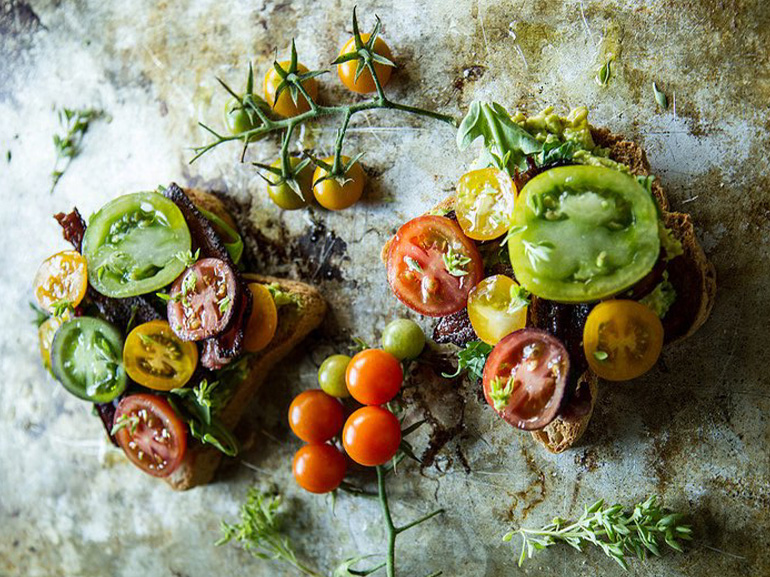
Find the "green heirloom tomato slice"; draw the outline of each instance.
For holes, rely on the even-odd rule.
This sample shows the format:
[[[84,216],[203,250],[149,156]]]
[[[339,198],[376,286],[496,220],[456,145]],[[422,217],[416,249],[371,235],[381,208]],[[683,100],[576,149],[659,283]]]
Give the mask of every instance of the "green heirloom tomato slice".
[[[143,192],[121,196],[107,204],[91,217],[83,240],[83,255],[87,258],[89,282],[100,293],[115,298],[123,298],[153,292],[171,283],[185,268],[184,261],[175,255],[191,250],[190,233],[181,211],[172,201],[155,192]]]
[[[588,166],[566,166],[547,170],[528,182],[522,190],[514,210],[512,234],[508,243],[511,262],[517,281],[536,296],[555,301],[571,303],[593,301],[614,295],[632,286],[650,272],[657,260],[660,249],[657,208],[652,197],[633,177],[609,168]]]
[[[78,317],[64,323],[57,331],[51,347],[51,355],[52,369],[55,376],[68,391],[82,399],[98,403],[110,402],[117,397],[125,390],[127,382],[126,375],[122,362],[123,339],[119,331],[111,324],[100,319],[88,317]]]

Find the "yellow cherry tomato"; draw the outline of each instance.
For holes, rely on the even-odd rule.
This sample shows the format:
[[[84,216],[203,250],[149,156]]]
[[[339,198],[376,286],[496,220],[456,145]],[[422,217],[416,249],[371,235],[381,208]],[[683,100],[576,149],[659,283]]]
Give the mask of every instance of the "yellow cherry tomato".
[[[51,347],[57,331],[62,324],[72,318],[69,309],[62,314],[57,316],[52,316],[42,323],[38,330],[40,354],[45,367],[50,370],[51,368]]]
[[[509,228],[516,196],[516,187],[508,174],[495,168],[486,168],[471,171],[463,175],[458,183],[456,191],[455,210],[458,222],[467,236],[475,240],[492,240],[505,234]]]
[[[274,203],[281,208],[287,210],[295,210],[307,206],[310,198],[313,179],[313,170],[311,165],[308,165],[300,171],[296,178],[300,186],[301,197],[286,183],[282,183],[275,186],[267,184],[267,190],[268,194]],[[290,157],[289,161],[292,167],[298,166],[302,159],[295,157]],[[271,164],[272,168],[281,168],[281,160],[279,159]],[[271,179],[277,179],[278,175],[267,175]]]
[[[45,260],[38,269],[34,282],[34,290],[37,301],[41,307],[50,313],[54,312],[57,304],[61,305],[66,304],[74,308],[81,302],[85,295],[87,287],[87,266],[86,259],[76,251],[71,250],[58,253]]]
[[[479,338],[490,345],[495,345],[503,338],[509,334],[526,326],[527,312],[527,302],[521,294],[521,287],[512,279],[504,275],[496,275],[486,278],[476,285],[469,294],[467,308],[469,317],[472,325]]]
[[[342,63],[337,66],[339,78],[348,89],[356,93],[365,94],[376,91],[376,86],[370,70],[365,69],[355,81],[355,75],[359,60],[355,59]],[[387,65],[374,62],[374,68],[382,88],[387,85],[391,77],[392,67]],[[389,47],[379,35],[374,42],[374,52],[393,62],[393,57]],[[351,37],[340,51],[340,55],[355,52],[355,38]],[[360,34],[362,40],[365,44],[371,36],[368,34]]]
[[[611,381],[625,381],[641,376],[655,365],[661,353],[664,335],[664,329],[658,316],[648,307],[638,302],[630,300],[610,300],[599,304],[589,313],[584,330],[584,351],[590,367],[598,376]]]
[[[249,352],[257,352],[265,348],[274,338],[277,327],[277,308],[272,295],[265,285],[258,283],[251,283],[247,286],[252,293],[253,303],[251,314],[247,324],[244,339],[244,349]]]
[[[186,342],[179,339],[165,320],[157,320],[139,325],[131,331],[126,339],[123,352],[123,361],[126,372],[131,379],[141,385],[155,390],[166,391],[184,386],[192,376],[198,364],[198,349],[194,342]]]
[[[284,89],[276,100],[276,92],[282,80],[275,68],[271,67],[266,74],[264,78],[264,98],[276,114],[285,117],[292,117],[310,110],[310,105],[301,93],[298,93],[296,104],[292,99],[289,87]],[[313,78],[303,81],[302,85],[313,100],[317,99],[318,87],[317,81]],[[296,73],[301,74],[308,72],[307,67],[300,63]],[[278,62],[284,70],[288,70],[291,61],[287,61]]]
[[[359,162],[355,162],[348,170],[345,175],[346,183],[342,184],[335,179],[331,178],[319,182],[320,179],[327,175],[327,170],[317,166],[313,175],[313,191],[316,199],[321,206],[330,210],[339,210],[347,208],[356,203],[362,197],[366,176]],[[349,157],[343,155],[341,163],[345,164],[350,161]],[[323,160],[330,165],[334,162],[333,156]]]

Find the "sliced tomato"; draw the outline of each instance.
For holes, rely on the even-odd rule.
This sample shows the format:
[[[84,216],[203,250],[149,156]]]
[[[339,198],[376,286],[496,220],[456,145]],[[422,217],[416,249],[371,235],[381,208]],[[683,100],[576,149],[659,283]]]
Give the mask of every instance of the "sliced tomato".
[[[172,286],[167,311],[169,322],[176,335],[184,341],[197,341],[218,335],[226,329],[235,312],[238,294],[238,282],[234,270],[224,261],[214,258],[207,258],[198,261],[184,271]]]
[[[198,350],[194,343],[181,341],[171,329],[169,323],[163,320],[156,320],[136,326],[126,339],[123,351],[123,363],[128,376],[139,384],[155,390],[167,391],[184,386],[194,373],[198,360]]]
[[[470,290],[481,280],[483,273],[483,261],[475,243],[464,234],[457,223],[446,217],[428,215],[415,218],[402,226],[398,231],[389,249],[387,266],[389,283],[396,297],[408,307],[424,315],[435,317],[441,317],[457,312],[465,307]]]
[[[42,263],[37,272],[34,282],[34,289],[36,298],[40,306],[48,312],[53,313],[58,306],[65,305],[74,308],[81,302],[85,295],[87,287],[87,266],[86,259],[75,250],[61,252],[51,256]]]
[[[605,379],[613,381],[622,381],[637,378],[651,369],[656,363],[662,351],[664,331],[661,321],[654,311],[645,305],[631,300],[611,300],[600,303],[590,313],[585,324],[583,340],[585,354],[589,365],[596,374]]]
[[[468,315],[474,330],[481,340],[491,345],[495,345],[505,336],[526,326],[528,302],[522,294],[522,290],[514,280],[504,275],[494,275],[484,279],[473,288],[468,299]]]
[[[508,335],[498,343],[488,357],[483,374],[484,395],[487,401],[503,419],[515,427],[526,430],[543,429],[557,416],[565,393],[567,378],[570,364],[568,354],[564,346],[557,338],[539,329],[525,328]]]
[[[175,471],[183,460],[187,444],[187,429],[168,402],[160,396],[149,394],[135,394],[123,398],[118,405],[114,418],[113,433],[116,440],[130,461],[145,472],[156,477],[166,477]]]
[[[513,214],[516,195],[516,187],[508,174],[495,168],[485,168],[471,171],[463,175],[457,184],[455,206],[458,223],[468,237],[477,240],[491,240],[504,235],[507,231]]]
[[[263,349],[271,342],[275,335],[277,327],[277,308],[272,295],[265,285],[260,283],[249,283],[248,288],[252,298],[253,305],[244,336],[244,348],[249,352],[257,352]]]

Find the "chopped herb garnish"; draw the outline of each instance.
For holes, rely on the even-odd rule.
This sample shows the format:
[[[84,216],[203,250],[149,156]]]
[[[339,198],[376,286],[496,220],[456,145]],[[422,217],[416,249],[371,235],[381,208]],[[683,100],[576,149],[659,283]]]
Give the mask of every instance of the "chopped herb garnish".
[[[194,254],[189,250],[185,252],[181,251],[175,254],[175,258],[179,260],[184,264],[185,268],[192,266],[200,257],[200,247]]]
[[[523,287],[519,285],[513,285],[510,290],[510,296],[511,300],[506,311],[511,314],[531,304],[531,293]]]
[[[501,412],[508,405],[510,398],[513,393],[515,383],[513,375],[510,375],[505,381],[498,377],[497,377],[491,381],[490,386],[489,395],[493,402],[494,409]]]
[[[185,277],[182,282],[182,290],[181,292],[183,296],[187,296],[191,292],[195,290],[197,282],[197,276],[195,272],[191,270]]]
[[[593,355],[595,359],[601,362],[605,361],[609,358],[609,354],[605,351],[599,350],[595,350],[597,351],[594,351]]]
[[[404,260],[408,268],[414,272],[423,273],[423,270],[421,266],[414,258],[407,256]]]
[[[61,317],[65,315],[69,311],[73,310],[73,303],[70,301],[61,300],[56,302],[51,305],[52,315],[56,317]]]
[[[466,344],[465,349],[458,352],[458,364],[456,372],[452,374],[441,373],[446,378],[453,378],[459,376],[462,372],[466,370],[472,375],[480,379],[483,375],[484,366],[488,356],[491,352],[493,347],[479,340]]]
[[[452,246],[449,245],[446,252],[441,256],[446,269],[449,274],[456,277],[464,276],[470,274],[463,267],[472,261],[472,259],[464,254],[455,252]]]
[[[140,419],[138,415],[134,414],[123,414],[117,419],[116,419],[110,432],[110,436],[114,436],[119,431],[130,426],[130,432],[132,435],[136,432]]]
[[[220,313],[224,315],[228,310],[230,306],[231,302],[231,297],[227,296],[218,302],[218,306]]]

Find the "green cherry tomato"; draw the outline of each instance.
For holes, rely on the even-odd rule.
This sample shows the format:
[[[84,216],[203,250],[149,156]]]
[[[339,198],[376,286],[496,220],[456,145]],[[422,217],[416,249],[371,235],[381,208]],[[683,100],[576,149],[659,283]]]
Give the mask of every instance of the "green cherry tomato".
[[[125,390],[127,382],[126,375],[122,361],[123,339],[119,331],[111,324],[100,319],[88,317],[78,317],[63,323],[56,333],[51,348],[51,360],[53,374],[69,392],[82,399],[98,403],[105,403],[113,400]]]
[[[609,168],[589,166],[567,166],[549,169],[527,182],[515,204],[512,234],[508,242],[511,263],[519,283],[536,296],[559,302],[589,302],[612,296],[630,287],[649,273],[657,260],[660,249],[657,207],[653,198],[632,176]]]
[[[331,396],[339,398],[345,398],[351,396],[347,388],[345,376],[347,367],[351,360],[351,356],[340,354],[335,354],[324,360],[319,369],[318,374],[319,385],[324,392]]]
[[[121,196],[108,203],[91,217],[83,240],[82,253],[88,264],[88,279],[93,288],[104,295],[115,298],[124,298],[154,292],[173,282],[185,268],[185,263],[176,256],[191,250],[191,236],[185,220],[179,208],[170,200],[155,192],[143,192]]]
[[[259,127],[262,123],[260,119],[253,113],[251,118],[236,99],[232,98],[226,105],[225,110],[225,124],[229,131],[234,135]],[[259,136],[250,136],[249,143],[264,138],[265,134]]]
[[[396,319],[387,325],[382,334],[382,345],[384,350],[400,360],[413,359],[417,357],[422,351],[425,345],[426,340],[425,335],[421,327],[415,322],[409,319]]]
[[[276,186],[267,185],[267,190],[268,194],[275,204],[285,210],[295,210],[307,206],[309,200],[312,196],[312,187],[313,169],[311,165],[307,165],[297,176],[302,194],[300,197],[287,183],[282,183]],[[296,167],[302,160],[296,157],[290,157],[290,163],[292,167]],[[272,163],[271,167],[278,168],[282,167],[280,159]],[[274,175],[270,175],[269,178],[278,178]]]

